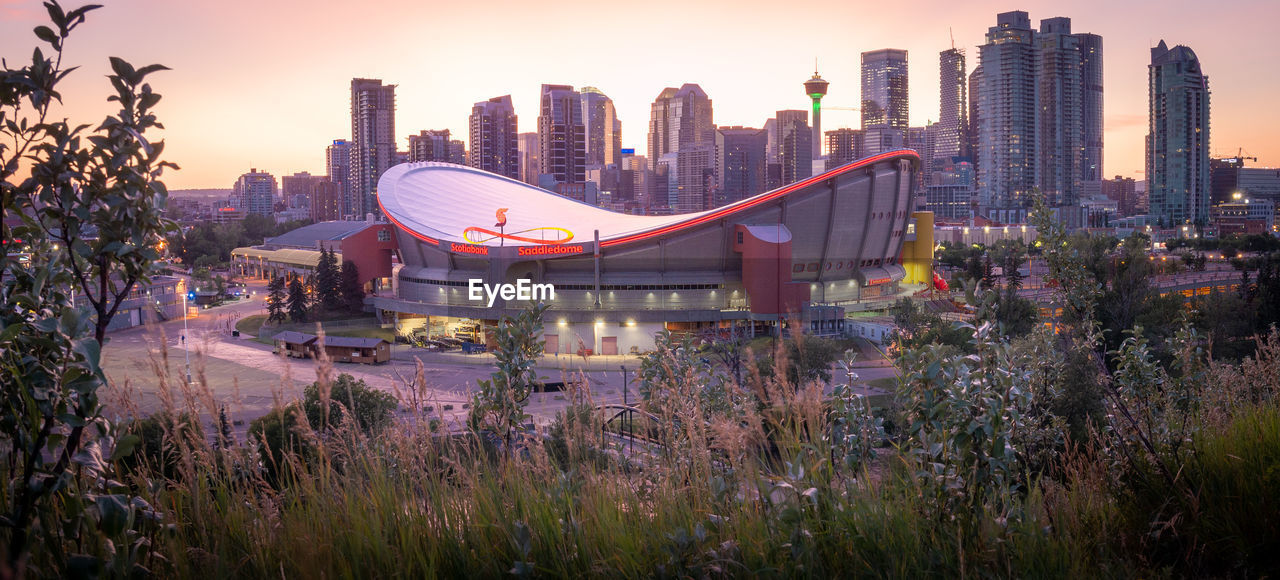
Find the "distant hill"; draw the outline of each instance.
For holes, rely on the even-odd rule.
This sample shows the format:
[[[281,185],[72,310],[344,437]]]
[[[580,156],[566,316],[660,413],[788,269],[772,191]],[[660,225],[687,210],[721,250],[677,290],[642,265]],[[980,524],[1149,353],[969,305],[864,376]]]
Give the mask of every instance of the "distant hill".
[[[170,190],[170,196],[177,198],[217,199],[226,199],[233,191],[229,188],[223,189],[190,189]]]

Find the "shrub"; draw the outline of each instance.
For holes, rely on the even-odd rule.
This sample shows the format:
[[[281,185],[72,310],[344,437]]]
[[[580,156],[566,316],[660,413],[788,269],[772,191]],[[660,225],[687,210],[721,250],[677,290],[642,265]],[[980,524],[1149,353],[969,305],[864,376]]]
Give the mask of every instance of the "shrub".
[[[182,413],[176,416],[166,411],[160,411],[148,417],[134,420],[126,429],[128,433],[139,436],[141,441],[132,454],[121,459],[121,466],[128,471],[138,471],[143,463],[160,472],[166,479],[176,479],[179,473],[178,469],[183,447],[198,445],[204,440],[204,432],[197,418],[188,413]]]
[[[398,402],[392,394],[368,387],[363,379],[357,380],[351,375],[343,373],[332,383],[328,395],[328,416],[326,421],[324,408],[326,403],[321,396],[320,383],[313,383],[305,389],[303,405],[309,423],[312,429],[319,431],[341,425],[344,420],[344,416],[352,418],[361,432],[367,435],[374,435],[391,423]]]

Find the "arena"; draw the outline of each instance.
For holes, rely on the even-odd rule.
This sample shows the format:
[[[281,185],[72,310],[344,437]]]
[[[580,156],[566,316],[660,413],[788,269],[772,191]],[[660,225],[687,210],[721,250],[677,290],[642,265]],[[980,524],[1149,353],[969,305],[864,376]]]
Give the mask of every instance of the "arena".
[[[844,330],[844,305],[895,292],[906,271],[899,262],[904,242],[914,238],[911,189],[921,162],[913,150],[896,150],[855,161],[793,184],[711,211],[670,216],[635,216],[606,211],[527,184],[467,167],[441,163],[415,163],[393,166],[380,179],[377,196],[384,215],[394,224],[402,265],[392,278],[393,292],[373,299],[382,320],[395,322],[399,331],[485,342],[485,328],[534,304],[516,292],[476,295],[476,285],[495,288],[550,287],[555,289],[544,322],[548,353],[617,354],[651,349],[657,331],[742,331],[753,334],[782,332],[798,323],[813,333],[830,334]]]

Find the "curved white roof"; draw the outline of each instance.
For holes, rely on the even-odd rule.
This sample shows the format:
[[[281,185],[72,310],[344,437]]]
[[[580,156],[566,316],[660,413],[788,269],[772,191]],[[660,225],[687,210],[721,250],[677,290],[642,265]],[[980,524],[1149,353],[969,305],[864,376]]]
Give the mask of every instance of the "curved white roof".
[[[553,240],[564,237],[565,233],[548,228],[563,228],[573,233],[573,242],[592,242],[594,229],[599,229],[602,239],[618,237],[681,222],[702,214],[685,214],[670,216],[635,216],[605,210],[514,180],[470,167],[438,162],[398,164],[385,172],[378,183],[379,201],[385,214],[406,229],[438,240],[465,243],[491,237],[485,234],[467,236],[464,229],[475,227],[498,232],[496,211],[507,207],[504,233],[524,237]],[[530,242],[507,239],[505,245],[534,245]],[[499,246],[499,239],[492,239],[482,245]]]
[[[402,228],[424,240],[477,244],[489,246],[517,246],[553,242],[571,233],[574,243],[591,243],[594,230],[598,229],[602,243],[612,240],[616,243],[649,233],[655,235],[676,228],[700,224],[756,205],[825,179],[835,174],[903,155],[916,156],[914,151],[898,150],[867,158],[829,171],[821,175],[714,210],[668,216],[636,216],[608,211],[508,178],[470,167],[437,162],[399,164],[388,169],[379,180],[378,201],[385,215]],[[503,243],[496,236],[469,228],[476,228],[534,240],[526,241],[509,237]],[[497,211],[504,208],[507,221],[504,228],[497,227]]]

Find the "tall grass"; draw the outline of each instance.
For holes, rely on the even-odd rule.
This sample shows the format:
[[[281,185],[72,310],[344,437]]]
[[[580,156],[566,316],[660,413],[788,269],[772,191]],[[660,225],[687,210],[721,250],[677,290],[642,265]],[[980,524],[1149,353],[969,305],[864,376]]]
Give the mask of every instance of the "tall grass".
[[[515,445],[504,449],[483,433],[444,431],[424,414],[422,369],[401,386],[402,405],[412,410],[382,432],[365,433],[343,412],[340,420],[315,430],[302,416],[294,429],[309,449],[263,456],[259,440],[216,446],[177,419],[184,416],[216,416],[217,403],[206,388],[165,379],[164,462],[137,457],[116,476],[150,511],[139,509],[121,536],[145,536],[150,547],[135,559],[161,577],[428,577],[443,576],[706,577],[739,576],[808,577],[1131,576],[1177,574],[1254,574],[1274,569],[1275,519],[1275,503],[1280,457],[1280,416],[1271,390],[1238,407],[1195,440],[1196,469],[1187,472],[1200,498],[1190,541],[1151,540],[1153,514],[1163,513],[1144,499],[1159,497],[1159,489],[1138,487],[1117,473],[1104,439],[1059,456],[1050,479],[1034,472],[963,514],[939,509],[913,455],[884,446],[873,462],[852,468],[836,459],[842,450],[826,436],[829,410],[817,385],[788,385],[785,372],[723,386],[722,399],[701,399],[705,376],[671,373],[660,387],[667,395],[649,409],[666,423],[662,446],[640,445],[628,453],[606,435],[588,389],[568,393],[572,404],[550,430],[522,434]],[[1216,367],[1212,381],[1221,386],[1280,367],[1273,357],[1243,368]],[[51,554],[34,554],[32,568],[56,576],[68,569]],[[287,376],[277,391],[279,408],[299,395]],[[332,364],[318,364],[321,385],[332,384]],[[88,554],[115,550],[113,543],[77,547]],[[60,506],[50,521],[75,517],[73,506]],[[167,374],[162,348],[154,369],[164,379]],[[267,461],[288,468],[269,471]]]

